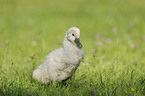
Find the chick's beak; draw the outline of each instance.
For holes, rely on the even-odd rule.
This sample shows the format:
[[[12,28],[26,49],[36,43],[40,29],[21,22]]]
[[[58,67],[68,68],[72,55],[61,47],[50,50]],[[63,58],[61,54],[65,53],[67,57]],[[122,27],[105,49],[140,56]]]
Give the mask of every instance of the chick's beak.
[[[79,48],[82,48],[82,44],[80,43],[80,39],[78,38],[76,38],[74,42],[76,43]]]

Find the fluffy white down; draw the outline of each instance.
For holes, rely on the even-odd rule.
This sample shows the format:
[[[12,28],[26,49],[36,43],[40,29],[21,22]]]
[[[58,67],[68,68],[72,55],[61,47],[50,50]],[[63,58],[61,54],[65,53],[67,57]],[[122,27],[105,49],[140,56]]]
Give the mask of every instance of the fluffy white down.
[[[39,82],[46,83],[50,83],[48,82],[52,81],[60,82],[67,79],[73,75],[78,67],[80,62],[81,62],[84,57],[84,51],[75,44],[71,43],[74,42],[75,38],[79,38],[80,32],[80,30],[79,29],[75,27],[71,27],[66,33],[63,43],[63,48],[60,48],[53,51],[48,54],[43,62],[39,67],[38,65],[38,69],[34,70],[33,74],[33,78],[37,79]],[[76,36],[72,36],[73,33]]]

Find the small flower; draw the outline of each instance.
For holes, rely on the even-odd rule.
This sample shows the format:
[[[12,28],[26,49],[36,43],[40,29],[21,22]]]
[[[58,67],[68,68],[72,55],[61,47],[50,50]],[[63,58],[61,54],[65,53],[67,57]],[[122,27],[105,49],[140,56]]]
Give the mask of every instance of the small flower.
[[[131,91],[134,92],[136,90],[133,88],[131,88]]]
[[[117,27],[113,27],[112,30],[112,32],[115,32],[113,33],[117,32]]]
[[[96,34],[95,37],[95,39],[99,39],[100,35],[98,34]]]
[[[99,79],[100,78],[96,78],[97,82]]]
[[[96,86],[92,83],[90,84],[94,87]]]
[[[29,93],[27,93],[27,96],[33,96]]]
[[[133,27],[134,27],[134,22],[130,22],[130,26]]]
[[[83,66],[88,66],[90,64],[87,63],[83,63]]]
[[[112,68],[112,71],[114,71],[114,68]]]
[[[96,90],[95,89],[91,89],[90,92],[92,96],[95,96],[96,94]]]
[[[36,41],[32,41],[32,46],[36,46],[37,44],[37,42]]]
[[[106,57],[107,56],[102,56],[102,59],[105,59]]]
[[[93,57],[96,57],[96,54],[94,52]]]
[[[98,45],[101,46],[102,46],[103,43],[102,42],[98,42]]]
[[[36,58],[36,56],[30,56],[32,60]]]
[[[142,36],[142,40],[144,40],[145,42],[145,36]]]
[[[140,46],[133,44],[131,44],[131,48],[138,48]]]
[[[109,65],[112,63],[108,62],[105,64]]]
[[[41,37],[40,36],[36,36],[36,40],[41,40]]]
[[[133,44],[131,44],[131,48],[135,48],[135,45]]]

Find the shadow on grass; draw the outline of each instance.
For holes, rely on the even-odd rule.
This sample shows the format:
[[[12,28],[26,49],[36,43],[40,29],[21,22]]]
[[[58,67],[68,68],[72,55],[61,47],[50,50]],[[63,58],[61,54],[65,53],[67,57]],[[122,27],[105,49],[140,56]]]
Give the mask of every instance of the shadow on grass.
[[[0,96],[4,96],[4,93],[0,87]]]
[[[18,88],[14,87],[16,88],[7,88],[5,92],[1,89],[0,90],[0,96],[32,96],[32,94],[36,96],[40,96],[40,94],[38,94],[38,93],[33,91],[29,89],[22,88]]]

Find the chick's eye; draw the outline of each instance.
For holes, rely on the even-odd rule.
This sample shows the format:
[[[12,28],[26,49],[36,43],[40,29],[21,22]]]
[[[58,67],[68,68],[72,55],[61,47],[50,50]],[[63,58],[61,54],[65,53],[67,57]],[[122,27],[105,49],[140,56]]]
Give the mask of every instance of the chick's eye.
[[[74,34],[71,35],[74,36]]]

